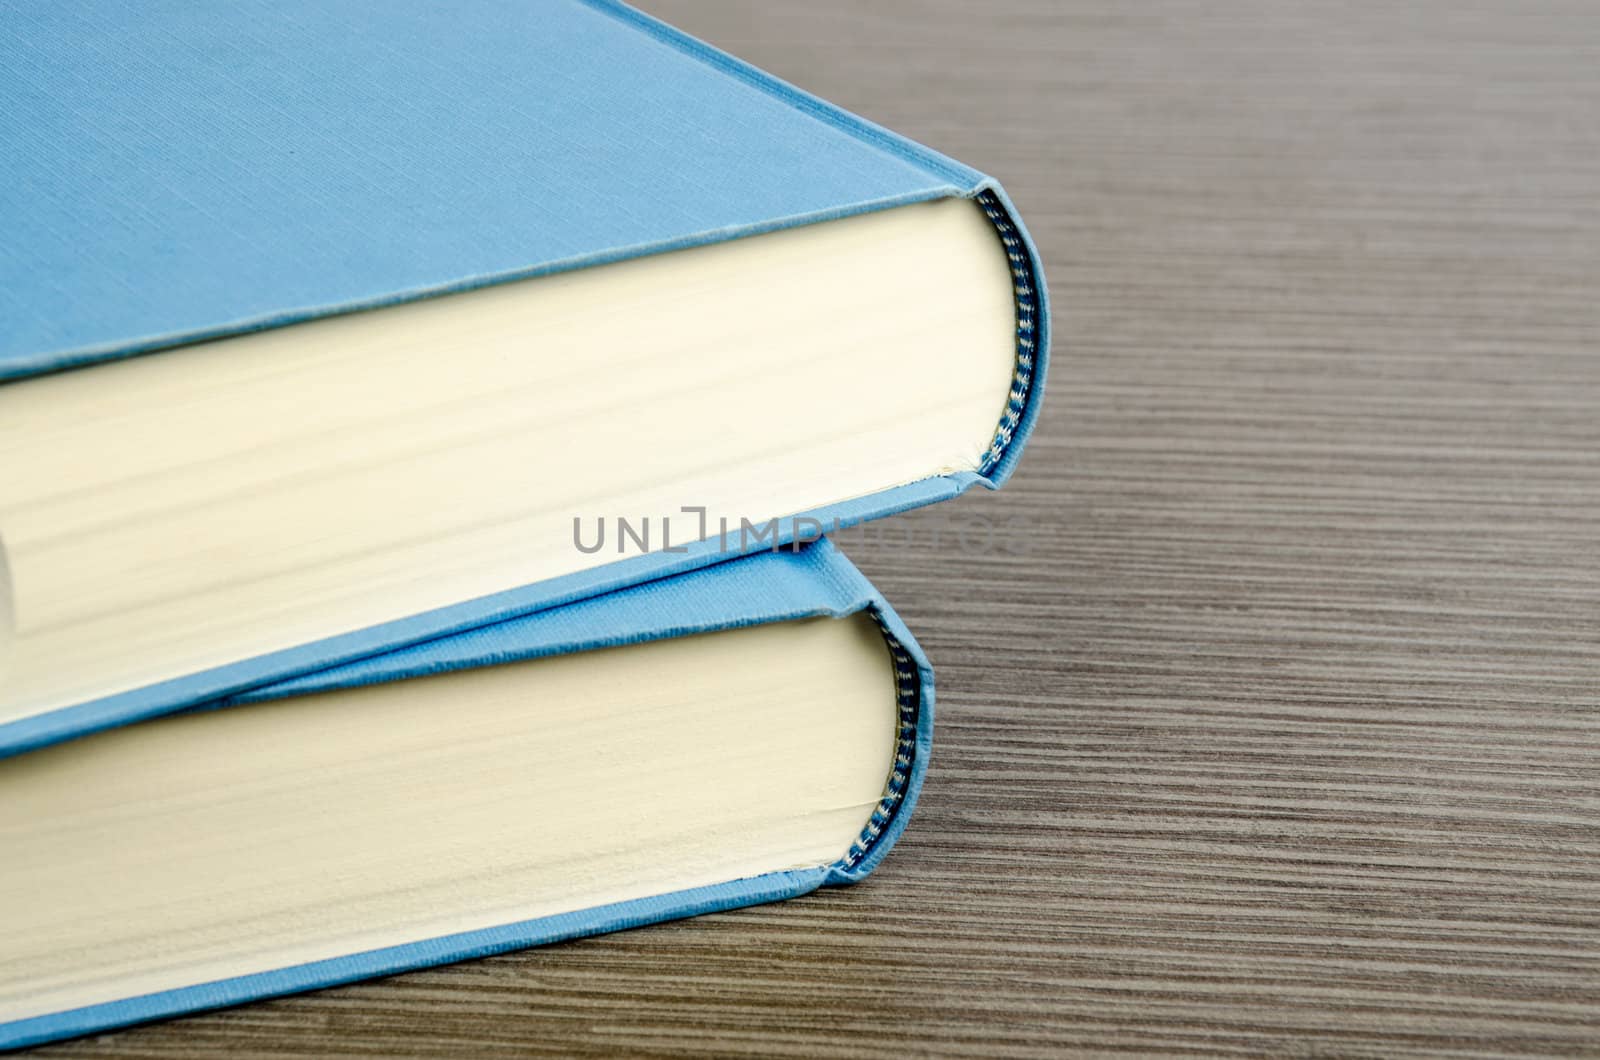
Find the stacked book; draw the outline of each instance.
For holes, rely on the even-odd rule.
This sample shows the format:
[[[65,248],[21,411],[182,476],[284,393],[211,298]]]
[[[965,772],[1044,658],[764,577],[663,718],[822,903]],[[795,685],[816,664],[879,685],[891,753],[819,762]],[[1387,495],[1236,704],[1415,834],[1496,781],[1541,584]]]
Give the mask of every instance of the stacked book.
[[[0,46],[0,793],[0,1046],[15,1046],[650,922],[794,896],[868,874],[905,827],[929,760],[933,674],[909,630],[825,534],[1005,480],[1039,411],[1048,312],[1036,254],[995,182],[611,0],[353,4],[242,0],[225,5],[40,4],[11,14]]]

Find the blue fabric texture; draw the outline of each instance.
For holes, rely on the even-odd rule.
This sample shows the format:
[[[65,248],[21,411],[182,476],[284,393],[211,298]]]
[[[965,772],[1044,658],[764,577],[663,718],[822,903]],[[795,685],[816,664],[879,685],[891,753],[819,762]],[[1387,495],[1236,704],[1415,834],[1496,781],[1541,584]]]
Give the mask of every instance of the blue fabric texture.
[[[246,692],[217,702],[216,706],[248,703],[470,668],[686,635],[816,616],[842,617],[875,604],[878,593],[833,544],[825,539],[793,549],[765,551],[558,607],[356,661]]]
[[[823,540],[789,551],[759,554],[560,608],[472,634],[379,657],[214,706],[354,685],[412,675],[809,616],[871,612],[884,631],[897,672],[901,733],[895,767],[883,800],[857,843],[833,865],[787,871],[401,945],[0,1024],[0,1048],[15,1048],[163,1018],[662,921],[795,897],[822,886],[853,883],[872,871],[905,828],[920,791],[931,748],[934,701],[933,673],[924,653],[886,601],[830,542]]]
[[[841,527],[949,498],[976,484],[994,488],[1011,475],[1040,408],[1049,344],[1048,300],[1038,255],[1002,188],[979,172],[840,109],[614,0],[480,0],[470,14],[423,0],[193,4],[170,0],[128,6],[66,0],[13,13],[0,46],[0,144],[0,382],[157,350],[164,347],[948,196],[974,197],[992,218],[1010,259],[1017,296],[1018,371],[981,473],[936,477],[784,520],[780,542],[796,540],[796,521]],[[681,554],[657,552],[0,725],[0,758],[110,727],[183,709],[727,559],[722,542],[702,541]]]
[[[574,0],[479,0],[469,11],[421,0],[302,2],[243,0],[214,6],[164,0],[135,4],[61,0],[12,10],[0,44],[0,225],[0,378],[20,376],[320,316],[735,237],[935,197],[976,193],[981,174],[793,89],[618,3]]]

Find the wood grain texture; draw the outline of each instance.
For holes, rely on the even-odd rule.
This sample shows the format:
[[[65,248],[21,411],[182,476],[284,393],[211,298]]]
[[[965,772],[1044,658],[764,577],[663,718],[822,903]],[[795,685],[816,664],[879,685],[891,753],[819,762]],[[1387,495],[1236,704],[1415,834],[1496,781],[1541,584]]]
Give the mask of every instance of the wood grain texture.
[[[236,1009],[40,1050],[39,1056],[127,1057],[633,1053],[811,1055],[837,1051],[976,1056],[1122,1052],[1334,1056],[1600,1054],[1600,8],[1586,2],[1261,3],[837,0],[789,5],[741,0],[647,0],[647,8],[789,79],[1001,177],[1043,246],[1056,307],[1056,360],[1041,428],[1012,485],[845,538],[847,549],[898,605],[939,666],[941,718],[934,769],[914,826],[878,874],[859,888]],[[982,550],[984,519],[1014,531]]]

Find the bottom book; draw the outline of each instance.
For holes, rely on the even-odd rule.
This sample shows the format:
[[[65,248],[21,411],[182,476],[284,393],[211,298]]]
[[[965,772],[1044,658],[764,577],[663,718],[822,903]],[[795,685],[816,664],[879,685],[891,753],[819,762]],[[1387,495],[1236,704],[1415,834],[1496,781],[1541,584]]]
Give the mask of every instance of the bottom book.
[[[257,690],[190,712],[95,734],[0,761],[0,1048],[19,1046],[571,938],[790,897],[866,876],[907,823],[931,749],[933,673],[912,637],[876,590],[826,539],[797,550],[753,555]]]

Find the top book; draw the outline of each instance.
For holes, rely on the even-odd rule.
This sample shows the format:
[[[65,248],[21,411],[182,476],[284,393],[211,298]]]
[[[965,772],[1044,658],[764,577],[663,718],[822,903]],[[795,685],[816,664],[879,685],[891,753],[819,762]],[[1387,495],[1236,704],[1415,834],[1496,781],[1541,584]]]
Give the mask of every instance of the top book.
[[[465,9],[420,2],[113,6],[68,1],[14,13],[0,47],[0,413],[0,755],[57,741],[954,495],[1008,476],[1037,411],[1048,345],[1046,299],[1036,254],[1000,187],[978,172],[830,105],[629,8],[606,0],[484,0]]]

